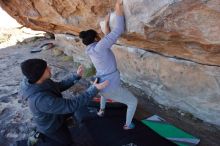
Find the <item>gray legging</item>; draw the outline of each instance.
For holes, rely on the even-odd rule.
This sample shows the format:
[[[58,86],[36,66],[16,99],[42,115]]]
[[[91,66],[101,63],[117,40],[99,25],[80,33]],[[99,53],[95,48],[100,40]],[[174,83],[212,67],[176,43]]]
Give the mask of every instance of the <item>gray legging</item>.
[[[109,90],[107,91],[109,92],[101,93],[100,92],[101,97],[100,106],[101,109],[105,109],[106,101],[106,99],[111,99],[117,102],[123,103],[127,105],[126,121],[126,125],[130,125],[131,123],[136,110],[137,104],[137,98],[129,91],[127,89],[120,86],[119,87]]]

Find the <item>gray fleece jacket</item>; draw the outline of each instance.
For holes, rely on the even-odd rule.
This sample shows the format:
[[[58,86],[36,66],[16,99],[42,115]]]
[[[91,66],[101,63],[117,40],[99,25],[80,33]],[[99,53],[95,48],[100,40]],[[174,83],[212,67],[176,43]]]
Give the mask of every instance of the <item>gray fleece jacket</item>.
[[[101,93],[107,93],[112,90],[119,87],[120,85],[120,75],[118,70],[117,72],[117,65],[115,56],[112,50],[111,49],[112,45],[116,43],[117,40],[125,30],[125,23],[124,16],[120,16],[116,15],[116,23],[112,31],[103,38],[98,42],[95,42],[87,46],[86,50],[86,54],[88,54],[97,71],[96,75],[100,77],[100,82],[102,82],[106,80],[109,80],[109,84],[105,89],[101,90]]]
[[[80,77],[73,74],[70,75],[70,76],[60,82],[55,82],[50,79],[47,80],[41,84],[30,84],[26,78],[24,78],[20,85],[20,94],[21,94],[23,98],[27,98],[29,107],[37,126],[37,130],[45,134],[54,132],[63,124],[64,120],[64,115],[67,114],[75,112],[78,109],[84,105],[86,105],[92,97],[94,97],[98,92],[97,88],[93,85],[90,87],[83,93],[70,99],[66,99],[62,96],[61,92],[69,88],[73,85],[80,79]]]

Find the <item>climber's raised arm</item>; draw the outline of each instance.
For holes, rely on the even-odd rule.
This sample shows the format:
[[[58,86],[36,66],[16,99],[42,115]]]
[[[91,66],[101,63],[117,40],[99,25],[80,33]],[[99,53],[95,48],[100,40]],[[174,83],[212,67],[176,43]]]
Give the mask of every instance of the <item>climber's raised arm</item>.
[[[105,28],[104,33],[105,33],[105,37],[100,40],[96,46],[96,51],[105,51],[106,49],[110,49],[113,44],[114,44],[124,31],[125,29],[125,23],[123,9],[123,5],[122,0],[117,0],[117,1],[115,5],[115,12],[116,16],[115,18],[116,20],[114,28],[111,31],[109,26],[110,20],[110,16],[106,16]]]

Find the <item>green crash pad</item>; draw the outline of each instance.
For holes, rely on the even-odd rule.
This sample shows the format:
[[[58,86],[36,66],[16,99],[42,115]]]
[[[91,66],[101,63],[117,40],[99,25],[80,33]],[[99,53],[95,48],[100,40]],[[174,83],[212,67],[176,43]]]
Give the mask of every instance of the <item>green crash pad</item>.
[[[172,141],[173,142],[180,146],[193,146],[197,145],[200,141],[201,140],[195,137],[190,134],[189,134],[169,123],[168,123],[162,118],[157,115],[154,115],[150,117],[142,120],[142,124],[143,123],[152,129],[160,135],[165,138]]]

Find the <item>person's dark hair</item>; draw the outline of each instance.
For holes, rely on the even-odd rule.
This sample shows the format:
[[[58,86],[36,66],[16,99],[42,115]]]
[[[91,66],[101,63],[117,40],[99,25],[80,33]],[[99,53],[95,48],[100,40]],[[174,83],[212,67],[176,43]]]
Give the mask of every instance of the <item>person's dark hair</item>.
[[[28,79],[29,83],[33,83],[32,84],[36,82],[40,79],[44,72],[47,67],[47,65],[46,61],[45,61],[41,59],[28,59],[21,63],[21,68],[22,72],[27,79]]]
[[[95,30],[91,29],[88,30],[84,31],[81,31],[79,35],[79,36],[82,40],[83,44],[88,45],[92,44],[91,43],[95,42],[95,39],[97,35],[97,32]]]

